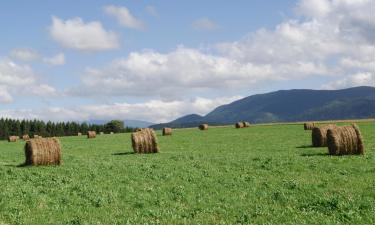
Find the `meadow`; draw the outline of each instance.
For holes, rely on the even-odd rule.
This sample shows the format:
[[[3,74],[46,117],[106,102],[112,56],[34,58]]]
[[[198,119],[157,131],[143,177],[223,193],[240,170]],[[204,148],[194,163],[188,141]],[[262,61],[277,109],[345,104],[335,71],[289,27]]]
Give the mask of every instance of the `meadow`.
[[[164,137],[157,131],[161,153],[142,155],[132,153],[130,134],[100,135],[95,139],[88,140],[85,136],[60,138],[63,150],[63,164],[59,166],[17,167],[25,160],[23,149],[24,142],[11,143],[0,141],[0,224],[180,224],[356,224],[375,224],[375,121],[363,121],[358,123],[364,137],[366,152],[364,156],[329,156],[327,148],[311,148],[311,131],[304,131],[302,124],[261,125],[243,129],[228,127],[210,128],[207,132],[196,129],[186,129],[174,130],[173,135]]]

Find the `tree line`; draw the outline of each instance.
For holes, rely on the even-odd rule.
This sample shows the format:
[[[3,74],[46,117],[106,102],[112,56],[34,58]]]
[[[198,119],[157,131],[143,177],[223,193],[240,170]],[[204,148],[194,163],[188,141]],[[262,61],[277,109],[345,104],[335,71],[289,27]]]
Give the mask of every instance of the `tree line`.
[[[21,137],[26,134],[30,136],[37,135],[44,137],[76,136],[78,133],[87,134],[87,131],[92,131],[108,133],[112,132],[116,133],[120,133],[131,132],[135,129],[130,127],[125,127],[123,122],[119,120],[113,120],[105,124],[101,125],[93,124],[89,124],[85,122],[81,123],[73,122],[50,122],[52,121],[45,122],[41,120],[20,120],[16,119],[0,118],[0,139],[3,140],[7,139],[10,136],[17,136]]]

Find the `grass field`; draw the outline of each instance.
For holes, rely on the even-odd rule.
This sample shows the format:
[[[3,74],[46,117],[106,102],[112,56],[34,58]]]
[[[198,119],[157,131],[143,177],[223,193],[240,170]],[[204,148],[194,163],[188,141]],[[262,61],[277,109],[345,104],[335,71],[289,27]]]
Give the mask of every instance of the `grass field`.
[[[63,165],[58,167],[16,167],[24,161],[23,143],[0,142],[0,224],[300,224],[375,224],[375,122],[360,122],[359,125],[365,140],[366,154],[362,156],[330,157],[326,148],[310,148],[311,141],[310,132],[304,131],[302,125],[292,125],[254,126],[247,129],[235,129],[231,127],[212,128],[203,132],[196,129],[175,130],[172,137],[162,137],[158,132],[158,137],[161,150],[161,154],[145,155],[132,154],[130,134],[103,135],[89,141],[84,137],[68,137],[60,139],[63,147]]]

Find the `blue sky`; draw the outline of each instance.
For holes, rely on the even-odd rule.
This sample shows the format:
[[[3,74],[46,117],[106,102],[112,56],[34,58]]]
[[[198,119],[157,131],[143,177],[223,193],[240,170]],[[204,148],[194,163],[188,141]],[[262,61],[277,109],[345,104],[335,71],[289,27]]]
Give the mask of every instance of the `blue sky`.
[[[140,1],[41,1],[37,2],[15,0],[0,3],[0,82],[0,116],[19,118],[38,118],[46,120],[133,119],[164,122],[189,113],[205,114],[218,106],[249,95],[282,89],[304,88],[319,89],[335,89],[361,85],[373,85],[373,58],[375,25],[372,11],[375,7],[373,1],[353,0],[291,0],[277,1],[265,0],[213,1]]]

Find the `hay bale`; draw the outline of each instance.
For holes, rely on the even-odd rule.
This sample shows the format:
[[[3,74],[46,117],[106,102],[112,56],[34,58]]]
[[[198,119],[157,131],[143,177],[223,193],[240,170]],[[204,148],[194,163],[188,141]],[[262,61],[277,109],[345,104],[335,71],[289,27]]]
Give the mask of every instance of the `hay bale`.
[[[138,128],[134,131],[137,132],[143,130],[140,128]]]
[[[77,136],[82,136],[82,133],[80,132],[78,132]]]
[[[199,124],[199,129],[202,130],[208,130],[208,124],[201,124],[200,126]]]
[[[131,138],[132,142],[132,146],[135,153],[158,153],[159,151],[156,134],[155,134],[154,130],[147,128],[145,128],[140,131],[132,133]]]
[[[36,139],[32,139],[27,141],[25,145],[25,156],[26,158],[25,165],[60,165],[61,163],[61,146],[59,140],[56,138],[40,138]]]
[[[336,125],[332,124],[327,125],[322,127],[314,127],[312,130],[312,145],[315,147],[327,147],[327,131],[330,129],[336,128]]]
[[[34,139],[41,138],[43,137],[39,135],[33,135]]]
[[[333,128],[327,131],[327,143],[330,156],[331,155],[355,155],[364,154],[364,147],[361,133],[357,125],[354,124],[350,126],[345,126]]]
[[[87,134],[87,138],[91,139],[92,138],[96,138],[96,131],[88,131]]]
[[[110,132],[111,135],[115,133],[114,132]]]
[[[22,136],[22,139],[25,141],[30,140],[30,139],[29,135],[26,134]]]
[[[101,132],[98,134],[103,135],[104,135],[104,132]]]
[[[304,123],[304,130],[313,130],[314,127],[315,129],[315,126],[316,128],[315,123]]]
[[[251,124],[249,122],[245,121],[243,123],[245,128],[251,127],[250,126]]]
[[[163,128],[162,132],[163,136],[168,136],[172,135],[172,128],[164,127],[166,128]]]
[[[235,126],[237,129],[244,128],[244,123],[242,122],[237,122],[235,125]]]
[[[18,136],[9,136],[8,138],[8,142],[17,142],[19,138]]]

